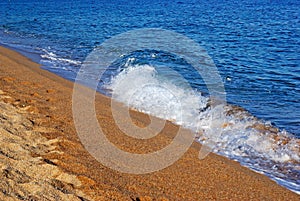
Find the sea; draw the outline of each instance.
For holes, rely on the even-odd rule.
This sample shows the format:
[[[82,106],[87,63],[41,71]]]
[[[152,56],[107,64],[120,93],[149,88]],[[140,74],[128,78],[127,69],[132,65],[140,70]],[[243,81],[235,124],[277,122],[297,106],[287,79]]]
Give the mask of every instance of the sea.
[[[213,151],[234,160],[255,171],[266,175],[288,189],[300,194],[300,44],[300,0],[226,0],[222,1],[214,0],[117,0],[113,1],[103,0],[96,1],[70,0],[61,1],[55,0],[0,0],[0,44],[13,49],[39,63],[45,69],[73,82],[89,54],[106,42],[124,33],[137,30],[164,30],[184,36],[192,40],[204,50],[212,62],[219,75],[225,91],[227,104],[223,104],[222,127],[218,129],[219,136],[213,136],[212,124],[204,126],[210,114],[218,112],[209,106],[211,101],[210,92],[205,81],[194,67],[180,55],[156,48],[138,49],[125,55],[120,55],[105,71],[100,79],[91,72],[87,72],[88,80],[101,79],[96,90],[139,111],[172,121],[201,134],[196,138],[204,145],[208,138],[214,141]],[[174,42],[174,46],[182,46],[183,42]],[[162,39],[167,41],[171,38],[166,37]],[[156,39],[151,36],[150,41]],[[162,34],[156,36],[162,38]],[[124,46],[129,44],[124,42]]]

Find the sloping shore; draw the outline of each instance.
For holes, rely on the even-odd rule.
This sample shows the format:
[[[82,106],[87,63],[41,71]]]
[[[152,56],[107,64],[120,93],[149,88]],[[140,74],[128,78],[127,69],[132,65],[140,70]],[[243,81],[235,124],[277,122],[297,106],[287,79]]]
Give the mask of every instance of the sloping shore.
[[[0,158],[1,172],[0,199],[7,200],[29,199],[42,200],[144,200],[280,200],[300,200],[298,195],[278,185],[265,176],[259,174],[239,165],[238,163],[212,153],[202,161],[198,159],[200,145],[195,143],[182,158],[171,166],[155,173],[140,175],[135,175],[120,173],[104,166],[93,158],[82,146],[77,136],[72,116],[72,95],[73,83],[41,69],[34,63],[19,54],[0,46],[0,107],[1,111],[0,126],[1,141]],[[172,139],[178,128],[169,122],[161,133],[153,139],[145,140],[133,139],[123,134],[115,125],[112,117],[109,98],[97,94],[95,104],[99,123],[103,126],[109,140],[124,150],[136,153],[148,153],[165,147]],[[132,121],[141,126],[147,125],[149,121],[148,116],[135,112],[131,112]]]

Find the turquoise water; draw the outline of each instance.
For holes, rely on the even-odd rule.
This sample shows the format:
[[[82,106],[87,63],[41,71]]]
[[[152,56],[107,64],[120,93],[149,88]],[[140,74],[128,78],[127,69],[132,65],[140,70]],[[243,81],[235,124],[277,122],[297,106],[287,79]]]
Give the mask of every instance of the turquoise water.
[[[89,53],[107,39],[127,31],[142,28],[160,28],[174,31],[184,35],[194,40],[204,48],[215,62],[225,86],[227,101],[232,104],[241,106],[265,123],[278,127],[281,133],[288,133],[296,138],[300,138],[300,1],[256,1],[252,0],[236,1],[199,0],[175,1],[162,0],[126,1],[119,0],[113,1],[58,1],[53,0],[47,1],[12,0],[0,2],[0,43],[16,49],[43,65],[43,68],[62,76],[67,79],[74,80],[79,68]],[[188,68],[186,62],[162,52],[145,51],[133,53],[130,57],[136,59],[127,73],[134,73],[134,66],[150,65],[145,69],[154,68],[158,69],[164,65],[178,70],[189,82],[194,89],[207,93],[203,80],[194,72]],[[293,167],[289,174],[275,173],[280,165],[272,163],[266,165],[253,159],[256,157],[249,154],[252,164],[241,158],[251,149],[247,149],[241,154],[232,154],[233,145],[240,147],[232,138],[232,145],[226,145],[226,150],[222,154],[237,160],[253,169],[264,173],[271,177],[275,175],[293,183],[289,185],[283,181],[275,180],[280,183],[295,191],[300,191],[299,169]],[[117,78],[120,68],[127,68],[128,57],[115,63],[111,71],[102,79],[102,83],[107,84],[112,83],[112,78]],[[253,134],[248,131],[239,132],[242,126],[229,131],[240,138]],[[101,92],[109,95],[109,90],[114,86],[104,87],[100,84],[99,88]],[[299,158],[299,144],[292,147],[298,150],[296,154]],[[262,170],[254,165],[256,163],[266,168]],[[267,153],[268,146],[262,153]],[[294,166],[290,164],[286,167]]]

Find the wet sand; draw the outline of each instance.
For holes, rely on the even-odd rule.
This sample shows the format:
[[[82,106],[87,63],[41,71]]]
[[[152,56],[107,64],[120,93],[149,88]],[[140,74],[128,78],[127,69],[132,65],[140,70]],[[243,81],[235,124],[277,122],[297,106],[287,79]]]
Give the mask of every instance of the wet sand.
[[[240,165],[236,162],[211,153],[203,160],[197,159],[201,147],[198,143],[194,143],[184,156],[168,168],[152,173],[140,175],[121,173],[104,166],[91,156],[83,147],[77,135],[72,115],[72,101],[73,83],[44,70],[40,69],[39,65],[13,51],[0,47],[0,147],[0,181],[0,200],[120,200],[299,200],[300,196],[280,186],[265,176],[254,172]],[[149,153],[167,146],[172,141],[179,127],[168,122],[162,132],[153,138],[145,140],[135,139],[123,134],[114,122],[111,111],[111,100],[97,93],[95,104],[98,120],[108,139],[118,147],[126,151],[134,153]],[[124,117],[124,121],[132,121],[140,127],[148,126],[149,120],[147,115],[132,111],[131,120]],[[121,118],[123,113],[119,112]]]

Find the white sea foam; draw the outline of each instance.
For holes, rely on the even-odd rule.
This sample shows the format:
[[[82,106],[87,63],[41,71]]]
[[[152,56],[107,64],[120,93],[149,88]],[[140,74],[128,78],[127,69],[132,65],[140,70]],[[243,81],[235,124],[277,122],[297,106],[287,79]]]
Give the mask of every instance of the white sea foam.
[[[283,169],[288,167],[288,170],[283,170],[295,174],[299,173],[300,165],[300,141],[284,131],[279,131],[266,123],[259,120],[244,110],[230,105],[223,105],[213,108],[209,107],[209,98],[203,96],[198,92],[191,88],[181,87],[174,84],[170,81],[162,78],[157,72],[153,66],[145,65],[138,65],[132,66],[129,61],[126,66],[127,68],[122,71],[116,76],[105,87],[112,91],[112,98],[113,98],[139,111],[172,121],[177,124],[190,129],[199,134],[197,138],[199,142],[211,146],[214,152],[228,157],[237,160],[243,164],[257,171],[262,171],[278,182],[280,178],[275,175],[283,175],[282,178],[289,177],[288,175],[284,176],[279,170],[275,170],[269,167],[276,164],[282,164]],[[300,192],[300,184],[295,177],[296,181],[292,181],[286,182],[286,186],[293,187],[292,191]],[[280,179],[282,185],[285,185]]]
[[[80,61],[64,58],[57,56],[56,54],[45,49],[42,49],[40,50],[44,52],[44,54],[41,54],[41,58],[46,59],[50,61],[53,61],[65,63],[73,65],[81,65],[82,62]]]
[[[114,78],[109,85],[106,85],[107,88],[113,91],[113,98],[128,105],[133,108],[145,113],[151,114],[158,117],[172,121],[180,125],[196,130],[198,125],[195,121],[195,117],[199,116],[199,111],[207,105],[208,98],[204,97],[192,90],[185,90],[166,81],[162,81],[157,75],[157,73],[154,67],[147,65],[140,66],[130,66]]]

